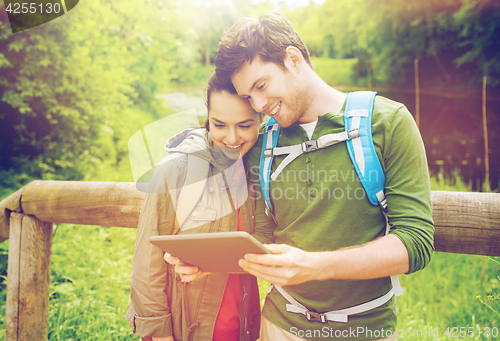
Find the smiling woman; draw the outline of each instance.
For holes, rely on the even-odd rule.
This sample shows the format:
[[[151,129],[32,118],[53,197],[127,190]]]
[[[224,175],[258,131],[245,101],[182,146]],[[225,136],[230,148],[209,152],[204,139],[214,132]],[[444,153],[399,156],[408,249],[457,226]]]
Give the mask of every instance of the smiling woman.
[[[235,160],[242,157],[250,150],[257,140],[259,127],[262,120],[262,114],[254,111],[248,101],[240,98],[232,84],[223,84],[217,80],[215,73],[213,73],[208,82],[206,103],[208,115],[205,125],[206,130],[209,131],[214,147],[220,152],[230,159]]]
[[[166,149],[169,154],[157,166],[142,205],[137,234],[131,277],[131,304],[126,317],[136,334],[148,340],[196,340],[253,341],[258,338],[260,325],[260,310],[257,281],[255,277],[245,274],[215,273],[201,276],[197,268],[193,269],[194,278],[203,277],[189,282],[176,270],[184,265],[176,258],[165,263],[162,250],[149,243],[149,236],[175,234],[237,231],[253,232],[256,219],[265,216],[262,204],[258,210],[254,199],[250,198],[242,158],[257,141],[261,118],[244,99],[240,98],[232,86],[219,83],[214,72],[209,81],[207,91],[207,101],[208,117],[205,128],[191,128],[177,135],[167,142]],[[195,182],[204,184],[200,196],[193,199],[190,174],[193,168],[202,169],[207,162],[206,171]],[[190,215],[183,222],[176,210],[186,210],[186,205]],[[187,191],[191,197],[192,205],[182,199]]]
[[[235,95],[230,95],[227,93],[217,93],[212,95],[212,105],[209,112],[209,130],[215,148],[221,151],[224,155],[230,159],[235,160],[244,156],[256,142],[258,137],[258,131],[261,121],[261,117],[255,112],[247,101]]]

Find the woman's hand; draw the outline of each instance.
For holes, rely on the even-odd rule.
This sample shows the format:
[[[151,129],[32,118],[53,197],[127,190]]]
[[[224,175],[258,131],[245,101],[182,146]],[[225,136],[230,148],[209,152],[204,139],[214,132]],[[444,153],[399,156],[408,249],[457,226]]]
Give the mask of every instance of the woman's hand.
[[[203,272],[198,269],[198,267],[184,264],[180,259],[169,254],[165,252],[164,257],[165,261],[170,264],[175,266],[174,269],[179,276],[183,282],[190,282],[194,280],[205,276],[209,274],[208,272]]]

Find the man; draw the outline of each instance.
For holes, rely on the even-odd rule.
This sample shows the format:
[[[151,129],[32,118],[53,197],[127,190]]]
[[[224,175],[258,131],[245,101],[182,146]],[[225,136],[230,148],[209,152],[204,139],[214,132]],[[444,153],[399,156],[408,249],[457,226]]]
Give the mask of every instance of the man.
[[[276,244],[267,245],[273,255],[247,254],[239,264],[248,272],[275,285],[268,294],[263,310],[261,340],[321,340],[335,338],[375,340],[395,337],[397,303],[391,292],[391,275],[411,273],[421,269],[429,262],[433,249],[433,228],[428,170],[423,143],[412,117],[404,105],[376,96],[373,112],[372,129],[374,144],[386,177],[385,192],[388,205],[388,220],[392,230],[385,236],[386,221],[380,208],[369,203],[355,172],[344,143],[300,155],[285,167],[277,178],[269,184],[275,222],[273,233]],[[216,59],[217,78],[232,82],[240,97],[248,99],[254,109],[274,118],[282,129],[277,146],[291,146],[344,130],[344,111],[346,95],[328,86],[313,70],[306,46],[283,15],[276,12],[267,12],[258,19],[242,18],[221,38]],[[372,307],[359,313],[338,315],[339,310],[359,306],[368,301]],[[261,152],[258,143],[250,154],[250,165],[257,165]],[[285,156],[275,156],[271,171],[276,169]],[[256,237],[269,235],[270,231],[256,232]]]

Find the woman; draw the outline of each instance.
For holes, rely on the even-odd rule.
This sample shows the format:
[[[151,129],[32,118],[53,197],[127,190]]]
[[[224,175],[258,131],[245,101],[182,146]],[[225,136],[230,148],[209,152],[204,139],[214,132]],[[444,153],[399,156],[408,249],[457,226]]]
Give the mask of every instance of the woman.
[[[207,101],[208,117],[205,129],[199,128],[189,129],[174,137],[165,146],[170,155],[163,159],[156,169],[143,202],[138,227],[131,278],[131,302],[126,318],[137,335],[155,341],[162,340],[217,340],[233,341],[240,340],[258,340],[260,324],[260,308],[256,278],[247,274],[241,275],[216,273],[191,282],[183,281],[170,264],[165,263],[162,251],[149,242],[149,236],[163,234],[216,232],[242,230],[253,233],[256,208],[255,200],[249,198],[245,171],[242,158],[256,143],[262,116],[254,111],[248,102],[238,97],[233,87],[219,84],[213,72],[207,87]],[[210,163],[208,176],[204,191],[190,216],[179,226],[175,213],[178,196],[186,185],[186,175],[189,166],[188,155],[194,155]]]

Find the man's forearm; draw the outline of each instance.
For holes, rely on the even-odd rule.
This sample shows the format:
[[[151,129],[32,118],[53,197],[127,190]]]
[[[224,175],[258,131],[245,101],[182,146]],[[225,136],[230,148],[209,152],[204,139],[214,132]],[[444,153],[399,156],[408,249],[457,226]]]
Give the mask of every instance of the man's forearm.
[[[316,252],[311,254],[311,265],[313,269],[317,269],[317,276],[316,280],[325,280],[329,279],[342,280],[358,280],[378,278],[409,272],[409,262],[407,249],[398,237],[393,235],[388,235],[363,245],[329,252]]]
[[[388,235],[363,245],[334,251],[314,252],[307,252],[285,244],[274,244],[266,245],[273,254],[262,255],[254,254],[247,254],[239,263],[244,270],[261,279],[277,285],[293,285],[315,280],[358,280],[378,278],[409,272],[409,261],[407,249],[398,237],[393,235]]]

